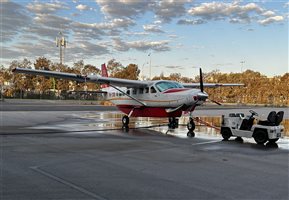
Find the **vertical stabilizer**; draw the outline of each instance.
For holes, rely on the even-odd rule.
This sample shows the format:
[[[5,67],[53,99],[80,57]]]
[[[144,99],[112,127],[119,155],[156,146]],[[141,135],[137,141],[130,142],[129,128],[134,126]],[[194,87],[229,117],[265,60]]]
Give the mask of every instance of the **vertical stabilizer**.
[[[107,69],[105,63],[101,65],[101,71],[102,77],[108,77],[108,74]],[[101,88],[106,88],[110,86],[107,84],[103,84],[102,83]]]
[[[102,78],[103,77],[108,77],[107,69],[105,63],[101,65]]]

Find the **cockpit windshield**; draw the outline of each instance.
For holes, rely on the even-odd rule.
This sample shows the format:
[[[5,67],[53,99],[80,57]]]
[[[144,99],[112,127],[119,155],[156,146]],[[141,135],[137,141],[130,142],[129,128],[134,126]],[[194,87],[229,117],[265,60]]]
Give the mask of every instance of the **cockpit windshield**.
[[[157,89],[161,92],[165,91],[169,89],[176,88],[184,88],[182,85],[176,82],[172,82],[162,81],[157,83],[155,84],[157,85],[155,85]]]

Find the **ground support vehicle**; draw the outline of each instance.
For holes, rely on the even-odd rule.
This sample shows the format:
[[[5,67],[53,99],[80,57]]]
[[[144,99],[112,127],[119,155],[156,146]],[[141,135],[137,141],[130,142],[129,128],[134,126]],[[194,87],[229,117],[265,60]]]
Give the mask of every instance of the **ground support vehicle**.
[[[271,111],[265,121],[258,120],[257,124],[253,124],[255,120],[258,115],[254,110],[250,110],[251,115],[245,117],[244,113],[230,113],[228,117],[222,116],[221,133],[224,140],[228,140],[231,137],[237,137],[239,140],[243,137],[249,138],[253,137],[257,144],[264,144],[267,142],[275,143],[278,139],[282,137],[284,133],[284,126],[279,124],[282,122],[284,113],[282,110],[277,113],[275,111]]]

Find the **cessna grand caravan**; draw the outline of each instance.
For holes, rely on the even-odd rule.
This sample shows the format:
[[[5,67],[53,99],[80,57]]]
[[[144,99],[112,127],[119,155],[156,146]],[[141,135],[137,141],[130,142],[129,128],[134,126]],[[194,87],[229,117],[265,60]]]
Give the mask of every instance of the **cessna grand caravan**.
[[[204,91],[204,87],[243,86],[243,84],[238,84],[234,83],[230,84],[206,83],[203,83],[202,72],[200,68],[200,83],[181,83],[173,81],[163,80],[148,81],[132,80],[107,77],[107,73],[105,65],[104,63],[102,66],[102,76],[90,75],[86,76],[68,73],[53,71],[39,70],[20,68],[13,69],[13,73],[21,73],[72,80],[80,82],[91,82],[105,85],[106,86],[102,89],[107,92],[108,99],[117,106],[117,108],[125,114],[122,119],[123,128],[128,129],[129,121],[129,117],[162,117],[169,118],[169,122],[168,126],[173,129],[178,126],[176,118],[180,117],[185,112],[190,112],[190,117],[187,126],[189,131],[187,135],[193,137],[194,135],[195,124],[191,115],[196,106],[202,105],[208,98],[208,94]]]

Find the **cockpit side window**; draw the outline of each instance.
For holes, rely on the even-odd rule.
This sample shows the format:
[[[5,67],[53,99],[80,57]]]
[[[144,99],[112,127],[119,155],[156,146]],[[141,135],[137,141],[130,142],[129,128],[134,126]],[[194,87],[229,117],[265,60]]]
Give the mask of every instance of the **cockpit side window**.
[[[151,93],[156,93],[157,92],[155,88],[152,86],[151,85],[150,92]]]
[[[161,92],[165,91],[169,89],[176,88],[182,88],[184,87],[180,84],[176,82],[169,82],[164,81],[156,83],[156,85],[157,89]]]

